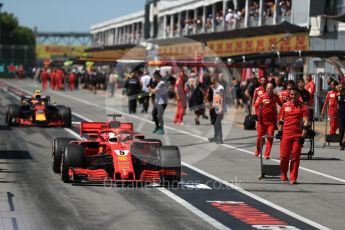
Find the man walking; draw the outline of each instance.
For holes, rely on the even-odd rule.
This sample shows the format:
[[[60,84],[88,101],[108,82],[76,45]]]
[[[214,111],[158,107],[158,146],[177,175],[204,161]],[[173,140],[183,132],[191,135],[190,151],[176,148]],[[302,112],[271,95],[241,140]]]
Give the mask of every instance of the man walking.
[[[257,157],[260,153],[262,147],[263,149],[263,142],[262,137],[267,134],[267,138],[266,149],[264,155],[265,159],[270,159],[270,154],[272,147],[273,142],[274,130],[277,118],[276,119],[277,103],[280,107],[282,104],[278,96],[273,92],[274,88],[272,83],[268,83],[266,87],[266,93],[260,95],[254,105],[255,109],[257,112],[258,119],[257,126],[257,134],[258,132],[257,141],[257,145],[255,154]]]
[[[153,133],[160,134],[164,134],[164,120],[163,115],[168,103],[168,87],[164,81],[163,81],[161,76],[159,72],[157,71],[156,71],[153,76],[156,82],[158,82],[157,86],[153,89],[151,87],[150,92],[155,94],[155,102],[154,107],[152,113],[153,119],[155,123],[156,126],[154,131],[153,132]]]
[[[177,106],[174,121],[175,124],[183,124],[183,118],[185,110],[186,102],[186,94],[184,88],[184,73],[183,71],[179,71],[178,77],[175,84],[175,92],[176,94]]]
[[[129,76],[129,77],[126,81],[124,87],[127,91],[128,101],[128,106],[129,112],[130,114],[135,113],[136,113],[137,101],[137,97],[140,91],[140,83],[138,77],[138,73],[136,72]]]
[[[280,145],[280,158],[281,176],[281,180],[284,181],[288,180],[287,174],[289,163],[291,157],[290,168],[290,184],[296,184],[298,173],[301,152],[308,130],[309,119],[308,110],[307,106],[302,102],[299,99],[300,96],[298,88],[294,87],[290,89],[290,101],[286,102],[282,107],[282,115],[281,119],[279,123],[284,125],[281,126],[283,136]]]

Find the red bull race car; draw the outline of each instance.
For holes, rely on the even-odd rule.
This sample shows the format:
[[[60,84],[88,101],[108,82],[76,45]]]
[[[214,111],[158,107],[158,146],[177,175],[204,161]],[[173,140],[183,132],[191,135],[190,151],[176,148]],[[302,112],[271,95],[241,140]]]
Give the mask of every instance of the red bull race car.
[[[21,105],[14,104],[10,104],[6,106],[6,114],[5,119],[6,123],[10,126],[54,126],[71,127],[71,108],[59,105],[54,105],[50,103],[50,97],[48,96],[43,97],[40,90],[35,90],[33,96],[21,96]]]
[[[116,120],[117,115],[113,115],[114,119],[107,122],[82,122],[80,126],[80,136],[83,140],[78,140],[70,138],[58,138],[53,140],[52,157],[52,168],[55,173],[60,173],[63,182],[102,182],[106,181],[129,182],[148,182],[171,183],[180,181],[181,173],[181,156],[178,147],[174,146],[162,146],[161,140],[153,139],[145,139],[145,135],[134,132],[132,123],[123,123]]]

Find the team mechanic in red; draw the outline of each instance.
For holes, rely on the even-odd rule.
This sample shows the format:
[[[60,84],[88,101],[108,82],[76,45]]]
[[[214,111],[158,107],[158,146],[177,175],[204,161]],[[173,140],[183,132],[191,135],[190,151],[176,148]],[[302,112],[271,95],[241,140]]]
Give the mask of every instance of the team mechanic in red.
[[[337,126],[337,118],[338,104],[337,100],[338,92],[336,88],[338,84],[336,81],[332,81],[330,85],[331,89],[327,94],[321,113],[323,117],[324,115],[325,109],[328,104],[328,109],[327,111],[330,118],[330,130],[329,134],[331,135],[335,135],[338,127]]]
[[[283,104],[282,109],[282,116],[280,122],[282,125],[282,139],[280,145],[280,158],[281,176],[281,180],[284,181],[288,180],[287,175],[289,164],[290,157],[291,155],[290,170],[290,184],[296,184],[297,179],[300,160],[301,151],[307,134],[309,121],[309,117],[308,110],[307,106],[300,101],[299,98],[300,97],[298,88],[294,87],[290,89],[290,101]]]
[[[49,75],[45,69],[43,69],[40,75],[41,79],[42,89],[45,93],[46,92],[48,85]]]
[[[311,75],[309,73],[306,77],[306,80],[307,84],[305,85],[305,89],[309,92],[310,96],[310,105],[313,106],[314,104],[315,87],[315,83],[314,83]]]
[[[183,124],[183,117],[185,112],[186,100],[186,96],[184,88],[184,73],[182,70],[178,72],[178,77],[175,84],[175,89],[177,104],[176,111],[174,119],[174,123],[181,124]]]
[[[274,130],[277,118],[276,119],[276,114],[277,109],[276,105],[282,106],[281,102],[278,95],[273,92],[274,88],[273,83],[268,83],[266,87],[266,93],[261,94],[256,101],[254,105],[255,109],[257,112],[258,119],[257,126],[257,134],[258,132],[256,147],[256,151],[255,155],[258,156],[263,145],[263,141],[262,136],[267,135],[266,149],[264,155],[265,159],[270,159],[270,154],[272,147],[273,142]]]
[[[253,99],[252,103],[253,103],[252,105],[254,109],[251,110],[253,111],[252,114],[254,115],[258,114],[257,113],[255,109],[255,103],[259,96],[266,92],[266,90],[267,80],[265,76],[261,76],[260,79],[260,86],[256,88],[253,95]]]

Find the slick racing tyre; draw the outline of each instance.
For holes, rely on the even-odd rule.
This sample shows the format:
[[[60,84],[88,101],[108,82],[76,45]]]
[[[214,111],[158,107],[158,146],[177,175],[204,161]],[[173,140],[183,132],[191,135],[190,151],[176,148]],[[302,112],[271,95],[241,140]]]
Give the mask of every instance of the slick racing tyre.
[[[68,107],[63,106],[59,106],[58,108],[57,106],[59,113],[59,114],[64,123],[64,127],[71,127],[72,121],[71,109]]]
[[[6,111],[6,115],[5,119],[7,124],[10,126],[16,125],[13,123],[13,119],[19,116],[20,108],[20,106],[18,105],[14,105],[15,104],[11,105],[7,105]]]
[[[84,163],[84,150],[82,146],[80,145],[72,144],[68,144],[65,148],[65,150],[62,156],[61,162],[61,166],[60,172],[62,181],[66,183],[70,182],[70,178],[68,174],[69,168],[71,168],[82,167]]]
[[[177,173],[174,175],[161,174],[161,183],[164,184],[173,185],[175,186],[180,181],[181,177],[181,155],[179,150],[178,147],[174,146],[162,146],[157,149],[158,153],[158,156],[160,160],[160,169],[163,170],[175,171]]]
[[[75,139],[71,138],[57,138],[53,140],[52,147],[52,168],[55,173],[60,173],[61,166],[60,166],[63,153],[65,146],[67,146],[71,141],[75,141]]]

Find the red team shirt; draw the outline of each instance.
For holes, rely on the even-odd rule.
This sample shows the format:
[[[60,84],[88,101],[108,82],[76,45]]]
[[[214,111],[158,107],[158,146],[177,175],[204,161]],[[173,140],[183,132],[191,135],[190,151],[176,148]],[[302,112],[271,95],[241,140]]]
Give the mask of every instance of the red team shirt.
[[[277,109],[276,106],[277,104],[282,105],[281,101],[278,95],[274,94],[273,93],[270,97],[267,93],[264,93],[259,96],[254,105],[257,112],[257,114],[262,122],[267,123],[275,123],[276,119],[276,113]],[[261,110],[260,108],[261,105]]]
[[[256,88],[253,95],[253,103],[255,103],[258,97],[264,93],[266,92],[265,88],[264,86],[260,86]]]
[[[313,81],[308,82],[305,86],[305,88],[310,94],[310,99],[312,105],[314,101],[315,88],[315,85]]]
[[[288,137],[293,137],[298,136],[302,133],[302,129],[301,128],[303,124],[301,123],[303,119],[308,117],[308,109],[306,105],[299,101],[295,104],[292,100],[283,104],[282,109],[282,120],[284,120],[283,135],[283,136]]]
[[[338,92],[333,90],[332,90],[327,93],[325,104],[326,103],[328,103],[328,111],[329,115],[335,115],[337,112],[337,108],[338,104],[337,100]]]

